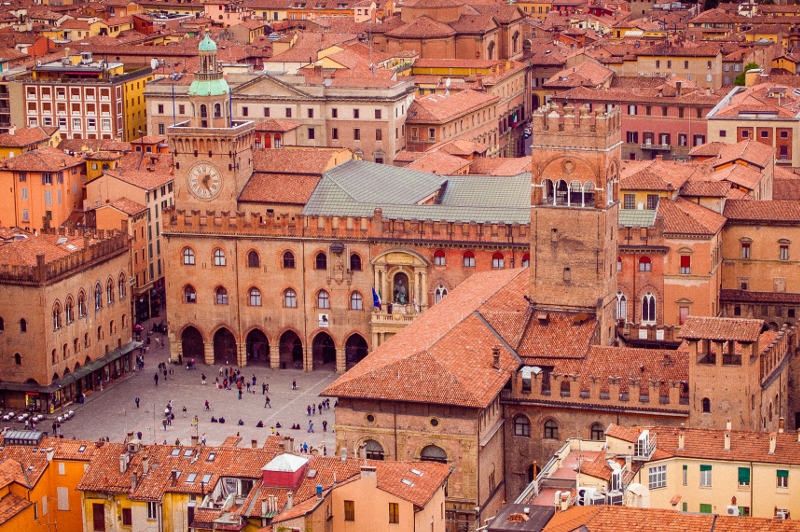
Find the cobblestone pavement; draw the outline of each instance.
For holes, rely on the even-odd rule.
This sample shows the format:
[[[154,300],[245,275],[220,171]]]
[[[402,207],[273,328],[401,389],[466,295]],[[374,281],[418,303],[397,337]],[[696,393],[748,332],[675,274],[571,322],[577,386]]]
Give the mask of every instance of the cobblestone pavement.
[[[149,350],[145,355],[144,369],[113,383],[102,390],[87,395],[84,405],[75,403],[59,410],[55,415],[74,409],[74,416],[61,424],[60,431],[66,438],[93,440],[107,437],[112,441],[122,442],[127,432],[141,432],[143,443],[174,443],[178,440],[185,445],[189,445],[193,434],[205,439],[208,445],[220,445],[227,437],[239,434],[242,438],[242,445],[249,445],[253,439],[261,446],[277,422],[282,426],[274,430],[284,436],[293,436],[296,449],[304,443],[319,448],[323,446],[329,455],[336,448],[333,430],[335,397],[330,399],[330,408],[309,416],[305,410],[308,405],[319,405],[323,400],[318,394],[337,377],[330,366],[310,372],[292,369],[273,370],[265,366],[248,366],[241,368],[247,382],[256,376],[255,394],[244,387],[241,400],[235,387],[230,390],[218,390],[214,380],[219,377],[219,367],[198,363],[195,370],[188,370],[183,366],[168,364],[169,374],[165,382],[161,372],[156,386],[153,378],[159,363],[168,361],[168,351],[164,343],[165,335],[153,334]],[[165,429],[162,422],[166,405],[171,400],[173,404],[174,421]],[[261,384],[268,382],[271,408],[266,408]],[[39,430],[52,432],[52,415],[38,425]],[[212,417],[226,419],[224,424],[210,422]],[[204,372],[207,377],[207,385],[201,385],[201,376]],[[288,428],[294,423],[301,425],[299,431]],[[206,412],[204,404],[207,399],[212,409]],[[313,433],[308,432],[309,421],[313,422]],[[194,416],[198,417],[197,429],[192,424]],[[264,428],[256,428],[258,421],[263,421]],[[297,390],[292,390],[292,380],[297,382]],[[139,409],[134,402],[137,395],[140,399]],[[327,421],[327,432],[323,430],[323,421]],[[243,425],[237,425],[241,418]]]

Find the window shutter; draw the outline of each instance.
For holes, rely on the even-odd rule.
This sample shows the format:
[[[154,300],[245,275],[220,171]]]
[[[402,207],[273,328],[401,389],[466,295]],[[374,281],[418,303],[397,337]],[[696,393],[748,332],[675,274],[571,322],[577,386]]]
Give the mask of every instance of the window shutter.
[[[738,467],[738,480],[739,484],[750,484],[750,469],[746,467]]]
[[[686,255],[682,255],[680,258],[680,264],[681,268],[686,268],[690,267],[690,256]]]
[[[712,466],[710,465],[700,465],[700,471],[702,472],[706,471],[710,471],[712,470]]]
[[[787,470],[777,470],[777,477],[782,478],[788,478],[789,475],[789,471]]]

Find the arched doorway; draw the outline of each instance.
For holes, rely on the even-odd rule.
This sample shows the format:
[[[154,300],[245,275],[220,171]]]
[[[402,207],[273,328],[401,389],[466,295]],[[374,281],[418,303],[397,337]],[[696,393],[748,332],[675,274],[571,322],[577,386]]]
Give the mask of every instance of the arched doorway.
[[[186,359],[193,358],[197,360],[204,360],[204,345],[202,336],[196,328],[189,326],[181,333],[182,357]]]
[[[246,340],[247,364],[260,364],[269,365],[269,344],[266,335],[260,330],[256,329],[248,333]]]
[[[346,369],[349,369],[363,359],[368,353],[368,348],[366,340],[360,334],[354,334],[348,338],[345,345]]]
[[[214,364],[221,364],[235,365],[238,363],[236,353],[236,343],[234,335],[227,328],[221,328],[215,333],[213,342],[214,352]],[[184,351],[184,358],[190,356]]]
[[[287,331],[280,337],[279,351],[280,369],[292,368],[303,369],[303,347],[300,338],[292,331]]]
[[[336,350],[334,342],[330,336],[326,332],[322,332],[316,335],[312,343],[312,351],[313,355],[312,360],[315,367],[327,364],[333,364],[335,370]]]

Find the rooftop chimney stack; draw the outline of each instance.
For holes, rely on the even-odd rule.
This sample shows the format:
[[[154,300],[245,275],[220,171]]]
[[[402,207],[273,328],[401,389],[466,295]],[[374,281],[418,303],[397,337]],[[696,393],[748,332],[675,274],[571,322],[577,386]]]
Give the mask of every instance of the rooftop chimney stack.
[[[784,433],[785,429],[785,419],[782,415],[779,419],[779,427],[778,432],[780,433]]]
[[[775,454],[776,448],[777,439],[777,435],[775,432],[771,432],[769,436],[769,453],[767,454],[773,455]]]
[[[685,427],[681,426],[678,433],[678,450],[684,450],[685,440]]]
[[[726,423],[726,429],[727,431],[731,431],[732,429],[732,422],[729,418]]]
[[[500,346],[496,345],[492,347],[492,352],[493,360],[492,367],[496,369],[500,369]]]
[[[731,443],[731,433],[729,432],[725,432],[724,435],[724,450],[726,451],[730,451]]]

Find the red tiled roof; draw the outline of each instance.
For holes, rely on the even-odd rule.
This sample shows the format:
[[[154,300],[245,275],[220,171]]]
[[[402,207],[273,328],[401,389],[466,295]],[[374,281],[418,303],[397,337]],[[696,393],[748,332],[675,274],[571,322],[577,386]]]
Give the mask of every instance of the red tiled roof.
[[[778,222],[793,223],[800,222],[800,201],[791,200],[754,201],[744,200],[727,200],[723,213],[731,222],[757,222],[774,223]]]
[[[262,202],[298,205],[305,205],[322,177],[318,175],[279,174],[254,173],[245,186],[239,196],[239,202]]]
[[[720,232],[726,221],[725,217],[707,208],[679,197],[677,200],[661,199],[657,208],[658,216],[664,217],[664,234],[696,235],[710,237]]]
[[[341,148],[285,147],[277,149],[254,150],[253,162],[254,172],[261,172],[287,174],[289,173],[320,176],[331,166],[331,162],[335,155],[341,152]]]
[[[706,317],[689,316],[681,327],[679,337],[687,339],[705,339],[721,341],[732,340],[739,342],[753,342],[758,339],[764,324],[762,320],[738,318]]]
[[[0,147],[10,148],[15,147],[24,147],[47,141],[51,137],[52,133],[48,133],[44,128],[38,126],[26,128],[17,129],[13,134],[9,132],[0,134]]]
[[[3,161],[3,166],[11,170],[35,172],[51,172],[62,171],[67,168],[71,168],[80,165],[84,162],[82,158],[69,155],[58,149],[49,147],[45,147],[35,150],[29,151]]]
[[[101,209],[107,206],[114,208],[129,216],[133,216],[147,210],[146,206],[127,198],[120,197],[96,208]]]
[[[172,154],[165,154],[138,152],[130,152],[120,159],[116,168],[107,170],[106,175],[145,190],[152,190],[173,181]]]
[[[409,108],[407,123],[443,123],[474,110],[484,107],[499,100],[497,96],[471,90],[448,94],[433,94],[415,99]]]

